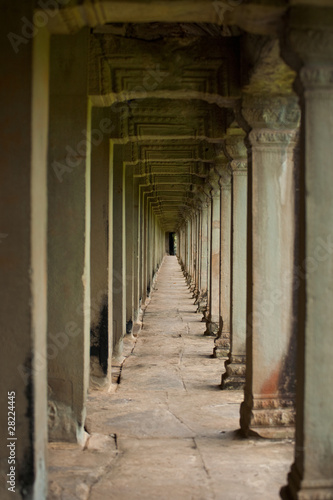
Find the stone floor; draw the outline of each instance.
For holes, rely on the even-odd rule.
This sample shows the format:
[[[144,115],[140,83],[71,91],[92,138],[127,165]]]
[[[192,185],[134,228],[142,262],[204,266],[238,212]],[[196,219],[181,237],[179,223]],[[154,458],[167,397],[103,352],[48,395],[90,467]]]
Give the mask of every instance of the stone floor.
[[[50,444],[49,462],[50,500],[61,499],[103,500],[107,499],[128,500],[142,499],[189,500],[278,500],[280,487],[285,484],[293,455],[292,442],[241,438],[237,431],[239,424],[239,406],[242,400],[242,391],[222,391],[219,385],[225,361],[212,358],[213,340],[202,335],[206,326],[201,322],[175,257],[166,257],[161,267],[151,301],[145,313],[143,329],[136,340],[128,336],[125,340],[128,355],[124,363],[117,392],[111,394],[95,391],[89,395],[87,425],[88,439],[84,450],[74,445]]]

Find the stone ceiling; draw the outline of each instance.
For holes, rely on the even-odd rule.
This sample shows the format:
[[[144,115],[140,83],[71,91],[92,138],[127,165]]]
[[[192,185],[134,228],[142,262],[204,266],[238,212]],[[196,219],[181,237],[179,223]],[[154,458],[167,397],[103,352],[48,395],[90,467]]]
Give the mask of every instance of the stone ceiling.
[[[197,205],[217,154],[221,154],[221,143],[228,127],[234,116],[233,111],[238,104],[240,95],[239,74],[239,37],[226,33],[223,27],[206,23],[202,24],[169,23],[131,24],[110,24],[96,29],[91,34],[89,63],[90,69],[89,96],[94,106],[106,108],[113,123],[112,141],[116,144],[131,145],[131,161],[126,163],[128,168],[133,168],[133,175],[140,180],[150,199],[154,211],[166,231],[175,231]]]

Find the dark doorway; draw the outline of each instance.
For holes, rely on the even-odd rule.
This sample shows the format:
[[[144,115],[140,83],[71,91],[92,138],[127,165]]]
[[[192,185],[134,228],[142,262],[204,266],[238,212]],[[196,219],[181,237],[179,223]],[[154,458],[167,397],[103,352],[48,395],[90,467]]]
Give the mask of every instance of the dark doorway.
[[[169,254],[173,256],[175,255],[176,248],[175,247],[175,233],[171,232],[169,234]]]

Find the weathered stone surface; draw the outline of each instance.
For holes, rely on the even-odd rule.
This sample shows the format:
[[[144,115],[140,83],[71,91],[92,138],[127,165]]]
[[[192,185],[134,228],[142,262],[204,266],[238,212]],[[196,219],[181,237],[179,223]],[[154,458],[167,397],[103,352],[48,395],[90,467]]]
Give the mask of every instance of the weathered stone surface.
[[[233,499],[254,500],[260,498],[275,499],[287,470],[292,453],[292,444],[286,441],[279,443],[272,441],[244,440],[235,432],[239,425],[239,405],[242,400],[242,391],[220,391],[219,383],[223,362],[211,356],[211,341],[202,335],[204,326],[199,319],[175,257],[166,257],[159,272],[155,290],[144,317],[144,326],[133,350],[124,363],[117,392],[111,395],[96,391],[90,393],[86,426],[90,435],[84,452],[74,447],[69,449],[64,445],[55,445],[50,450],[50,479],[52,500],[63,498],[76,498],[89,487],[89,500],[96,500],[102,497],[117,499],[129,498],[196,499]]]

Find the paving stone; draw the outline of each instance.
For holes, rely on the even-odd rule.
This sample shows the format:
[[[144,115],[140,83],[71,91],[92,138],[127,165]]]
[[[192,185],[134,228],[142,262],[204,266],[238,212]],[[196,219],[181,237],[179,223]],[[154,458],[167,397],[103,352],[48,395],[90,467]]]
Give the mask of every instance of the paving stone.
[[[225,360],[213,358],[214,339],[203,335],[205,326],[196,310],[176,258],[166,257],[158,274],[158,279],[143,321],[143,328],[137,338],[126,338],[126,359],[122,367],[120,382],[115,393],[90,392],[86,428],[91,435],[84,450],[74,447],[53,446],[50,451],[51,459],[50,476],[53,499],[111,500],[212,500],[275,500],[279,498],[279,490],[285,483],[293,456],[293,445],[291,441],[254,440],[239,438],[239,407],[243,399],[243,391],[222,391],[220,386]],[[54,486],[60,482],[62,486],[60,490]]]

